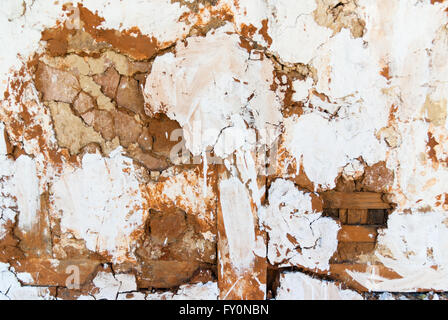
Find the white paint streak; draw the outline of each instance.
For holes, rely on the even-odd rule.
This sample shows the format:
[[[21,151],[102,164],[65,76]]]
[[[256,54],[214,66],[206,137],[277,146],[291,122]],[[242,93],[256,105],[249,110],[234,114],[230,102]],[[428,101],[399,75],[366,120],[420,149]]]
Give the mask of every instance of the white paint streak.
[[[76,238],[85,240],[88,249],[105,254],[110,254],[114,261],[121,262],[132,257],[132,249],[137,241],[132,237],[133,233],[142,229],[146,215],[142,207],[143,199],[141,195],[138,182],[135,176],[131,160],[121,155],[121,150],[117,149],[106,159],[97,154],[86,154],[83,159],[81,168],[74,171],[67,169],[55,182],[52,189],[52,199],[54,203],[54,214],[60,213],[62,232],[72,232]]]

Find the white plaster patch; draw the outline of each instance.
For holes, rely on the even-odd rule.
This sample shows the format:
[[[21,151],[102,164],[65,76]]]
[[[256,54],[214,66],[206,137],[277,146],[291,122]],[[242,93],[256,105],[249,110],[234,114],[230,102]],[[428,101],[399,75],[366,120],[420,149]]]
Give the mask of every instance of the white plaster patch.
[[[306,100],[309,96],[309,92],[313,84],[313,80],[312,79],[308,77],[305,81],[299,80],[294,80],[293,83],[293,90],[295,91],[292,98],[295,101],[302,101]]]
[[[147,295],[146,300],[218,300],[219,291],[217,282],[210,281],[206,283],[187,284],[180,286],[178,290],[174,293],[172,292],[156,293],[152,293]]]
[[[229,249],[230,259],[236,270],[243,271],[249,268],[253,263],[255,257],[253,252],[257,250],[257,244],[255,238],[255,231],[254,218],[251,207],[249,195],[244,185],[240,182],[238,178],[233,177],[228,179],[220,181],[219,185],[220,195],[220,201],[225,229]]]
[[[139,188],[139,184],[135,175],[132,160],[121,155],[121,148],[111,153],[110,158],[103,158],[98,154],[85,154],[82,161],[82,168],[74,170],[67,169],[55,182],[51,190],[51,198],[54,202],[53,214],[60,214],[62,232],[71,232],[77,239],[84,239],[89,250],[111,255],[116,262],[121,262],[127,259],[133,259],[132,249],[137,241],[132,235],[143,228],[146,214],[143,209],[143,199]]]
[[[152,191],[157,198],[156,203],[161,202],[168,204],[172,204],[190,214],[196,216],[200,219],[204,220],[207,224],[212,225],[214,224],[214,213],[207,207],[214,203],[216,195],[211,184],[203,184],[200,176],[196,170],[185,170],[181,172],[168,177],[162,182],[157,182],[148,184],[148,188]]]
[[[186,43],[177,43],[175,54],[170,53],[157,57],[153,64],[151,73],[147,78],[144,93],[146,102],[151,106],[146,113],[165,112],[170,118],[178,121],[183,128],[187,148],[195,155],[199,155],[210,146],[219,146],[213,150],[217,156],[224,157],[240,147],[251,148],[254,134],[251,130],[257,129],[260,136],[259,143],[270,145],[279,133],[276,127],[281,120],[280,101],[270,87],[273,82],[273,66],[268,59],[254,61],[249,59],[249,53],[239,46],[239,37],[227,26],[208,33],[206,37],[189,37]],[[217,144],[219,138],[228,140]],[[226,132],[225,128],[235,128]]]
[[[353,290],[342,289],[334,283],[313,278],[300,272],[285,272],[280,275],[280,285],[277,290],[276,300],[363,300],[362,296]]]
[[[395,279],[385,279],[374,272],[366,273],[347,271],[353,278],[369,290],[376,291],[409,292],[413,292],[420,288],[446,291],[448,287],[448,245],[445,240],[448,236],[448,216],[446,212],[414,212],[410,214],[396,212],[389,217],[388,228],[381,232],[378,237],[378,248],[375,254],[384,265],[399,274],[403,278]]]
[[[96,293],[92,294],[96,300],[104,299],[109,300],[115,300],[119,291],[120,287],[120,282],[114,277],[112,273],[108,272],[99,272],[93,280],[93,284],[98,290]]]
[[[320,184],[324,188],[334,188],[336,179],[339,173],[345,165],[360,156],[370,165],[382,160],[385,152],[385,146],[375,138],[373,130],[364,126],[364,122],[360,119],[342,119],[328,120],[316,113],[311,113],[296,117],[292,117],[285,119],[284,123],[285,129],[285,145],[288,151],[297,159],[303,158],[303,164],[305,172],[310,180],[316,184]]]
[[[238,28],[241,29],[242,24],[255,26],[258,30],[262,30],[262,20],[268,19],[267,32],[272,41],[270,46],[260,33],[253,36],[254,40],[269,48],[269,50],[275,53],[282,61],[292,63],[300,63],[307,64],[317,53],[320,46],[328,40],[332,33],[330,29],[318,25],[315,21],[312,14],[316,7],[316,2],[312,0],[291,1],[285,0],[253,0],[249,1],[239,1],[237,8],[230,5],[235,13],[235,20]]]
[[[25,155],[21,155],[14,163],[14,169],[13,176],[11,180],[17,200],[19,215],[19,221],[18,226],[21,230],[26,232],[31,230],[32,227],[37,220],[37,216],[39,208],[39,183],[36,170],[36,165],[33,159]]]
[[[337,248],[337,235],[340,228],[338,224],[332,219],[328,217],[322,217],[322,212],[315,212],[312,208],[311,198],[310,194],[298,190],[291,181],[281,179],[277,179],[271,185],[269,192],[269,205],[259,210],[259,216],[262,224],[266,230],[269,236],[268,249],[268,258],[270,263],[282,266],[300,265],[307,268],[325,270],[329,269],[329,261]]]
[[[0,300],[47,300],[51,299],[50,293],[48,288],[28,286],[22,286],[18,280],[18,275],[15,275],[14,272],[9,270],[9,265],[5,263],[0,263]],[[21,274],[22,279],[24,277],[31,278],[30,274]]]

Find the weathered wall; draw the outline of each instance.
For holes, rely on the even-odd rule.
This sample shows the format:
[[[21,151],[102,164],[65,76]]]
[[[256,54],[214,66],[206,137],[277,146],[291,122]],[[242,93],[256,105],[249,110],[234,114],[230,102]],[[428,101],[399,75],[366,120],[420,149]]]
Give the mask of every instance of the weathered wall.
[[[66,4],[42,0],[3,0],[0,12],[0,100],[0,299],[355,299],[443,297],[448,289],[448,127],[447,117],[448,81],[448,3],[442,0],[301,0],[181,0],[119,1],[81,0]]]

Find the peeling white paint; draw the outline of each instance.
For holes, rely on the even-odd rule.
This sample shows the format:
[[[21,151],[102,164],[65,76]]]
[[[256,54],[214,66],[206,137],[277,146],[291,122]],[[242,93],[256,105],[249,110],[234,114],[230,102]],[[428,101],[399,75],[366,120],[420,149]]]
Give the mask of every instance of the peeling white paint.
[[[206,283],[188,284],[180,286],[178,290],[174,294],[173,292],[155,293],[151,293],[147,294],[146,300],[217,300],[219,293],[217,282],[210,281]]]
[[[121,155],[121,149],[117,149],[106,159],[97,154],[86,154],[82,161],[82,167],[73,171],[68,169],[56,180],[51,191],[51,198],[54,202],[53,214],[60,214],[61,222],[61,228],[63,232],[71,232],[76,238],[85,240],[88,249],[104,254],[112,255],[114,261],[121,262],[129,258],[132,259],[132,249],[137,241],[132,238],[133,232],[137,231],[143,227],[146,215],[142,207],[143,200],[131,160]]]
[[[182,38],[187,35],[189,30],[188,26],[185,21],[180,21],[181,16],[189,10],[179,3],[168,0],[153,0],[149,1],[135,0],[120,1],[100,0],[84,0],[83,5],[90,10],[97,13],[100,17],[107,17],[100,27],[106,29],[128,30],[134,27],[138,27],[143,34],[156,38],[159,43],[167,45],[170,43]]]
[[[310,194],[298,190],[291,181],[281,179],[277,179],[271,185],[269,192],[269,205],[259,210],[259,216],[262,224],[269,235],[268,250],[268,258],[271,264],[277,264],[280,266],[302,266],[311,269],[316,269],[325,270],[329,269],[329,261],[337,248],[337,235],[340,228],[337,222],[328,217],[321,217],[322,213],[313,210],[311,201],[312,201]]]
[[[315,0],[305,0],[292,2],[287,0],[253,0],[249,1],[240,1],[238,7],[233,9],[236,13],[235,19],[239,28],[243,24],[255,26],[258,30],[262,29],[262,20],[268,19],[268,27],[267,32],[273,43],[269,45],[265,39],[259,34],[255,35],[254,39],[269,48],[269,50],[278,55],[282,61],[286,62],[307,64],[317,53],[320,46],[328,40],[332,33],[330,29],[318,25],[314,20],[312,13],[316,8],[316,4]]]
[[[247,51],[239,45],[239,37],[227,25],[217,30],[209,32],[206,37],[189,37],[186,43],[177,43],[175,54],[170,53],[157,57],[152,67],[152,72],[147,78],[144,92],[146,100],[150,106],[148,113],[166,112],[169,117],[178,121],[183,128],[187,148],[195,155],[199,155],[210,146],[215,146],[215,154],[223,158],[242,146],[254,147],[247,143],[253,141],[253,129],[257,129],[260,135],[259,143],[270,145],[278,134],[275,126],[281,121],[280,102],[270,87],[273,82],[273,66],[269,60],[250,60]],[[232,126],[237,131],[223,130]],[[214,65],[213,72],[210,72],[209,65]],[[219,138],[225,140],[217,144]]]
[[[220,201],[225,229],[229,250],[230,258],[234,267],[241,272],[248,269],[252,265],[254,260],[254,256],[253,252],[256,251],[255,230],[254,218],[248,193],[244,185],[240,182],[238,178],[233,177],[228,179],[220,181],[219,185],[220,195]]]
[[[280,275],[280,285],[277,290],[276,300],[363,300],[363,297],[355,291],[344,289],[334,283],[323,280],[315,279],[309,276],[299,272],[285,272]]]

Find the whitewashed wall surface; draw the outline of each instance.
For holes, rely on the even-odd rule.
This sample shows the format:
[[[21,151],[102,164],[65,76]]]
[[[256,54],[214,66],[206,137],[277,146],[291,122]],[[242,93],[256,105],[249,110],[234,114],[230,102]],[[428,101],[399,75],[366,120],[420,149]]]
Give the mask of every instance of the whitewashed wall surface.
[[[0,7],[0,235],[0,299],[232,299],[319,299],[448,299],[448,1],[442,0],[108,0],[74,0],[70,2],[39,0],[2,0]]]

